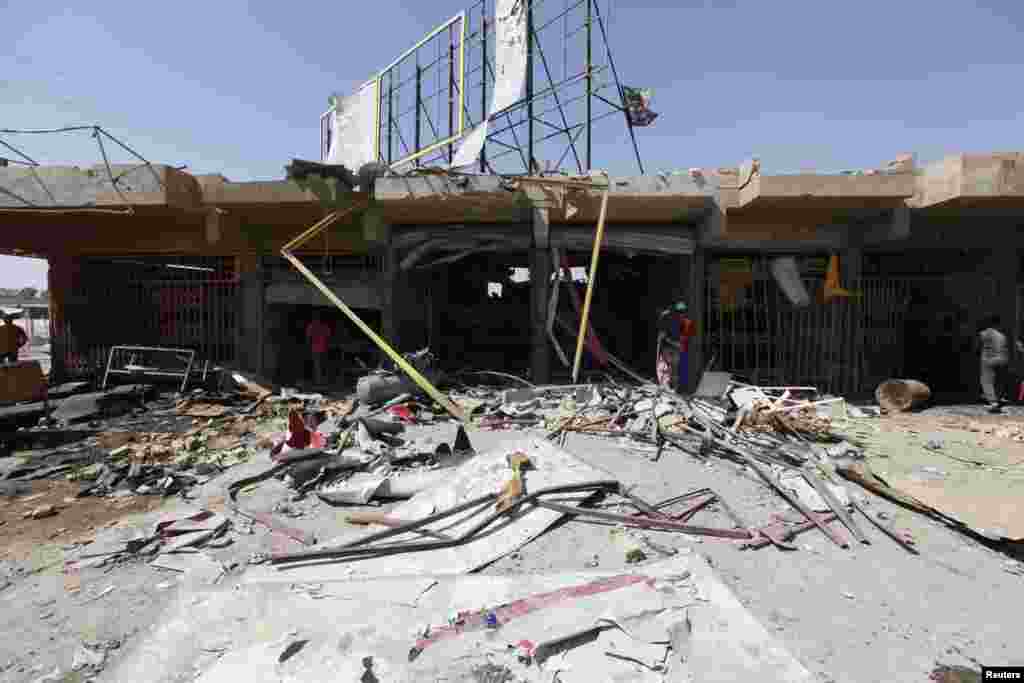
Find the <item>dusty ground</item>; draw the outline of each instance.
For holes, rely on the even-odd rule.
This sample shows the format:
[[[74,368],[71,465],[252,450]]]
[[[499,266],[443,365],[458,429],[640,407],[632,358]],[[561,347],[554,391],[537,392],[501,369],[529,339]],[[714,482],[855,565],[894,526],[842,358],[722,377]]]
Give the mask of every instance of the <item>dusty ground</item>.
[[[154,510],[162,504],[159,498],[138,496],[122,499],[92,498],[75,499],[79,485],[64,481],[39,480],[31,483],[31,493],[22,497],[0,499],[0,561],[25,561],[42,546],[51,543],[66,545],[91,539],[96,529],[115,523],[129,515]],[[45,508],[54,508],[54,514],[40,518],[25,517],[33,512]]]
[[[1007,557],[919,515],[865,493],[872,509],[887,511],[893,524],[913,532],[922,554],[914,557],[872,528],[866,529],[873,545],[841,550],[815,530],[797,537],[798,551],[787,553],[776,549],[740,550],[732,541],[656,532],[647,534],[649,558],[687,545],[706,555],[752,613],[780,636],[796,656],[825,682],[924,681],[936,664],[1024,664],[1024,655],[1017,643],[1019,605],[1024,601],[1024,577]],[[141,525],[153,518],[144,514],[158,499],[129,498],[121,510],[111,500],[77,501],[51,519],[22,520],[23,511],[67,496],[67,486],[41,484],[47,498],[10,502],[0,498],[0,540],[7,554],[0,562],[0,625],[7,637],[0,644],[0,681],[33,682],[54,670],[68,671],[79,643],[117,639],[124,652],[142,639],[177,592],[194,589],[178,575],[135,561],[114,567],[64,573],[64,562],[83,552],[70,541],[121,517],[123,526]],[[749,473],[726,461],[704,464],[677,450],[668,449],[656,464],[614,439],[571,435],[566,448],[591,464],[609,471],[651,501],[703,487],[713,488],[754,523],[765,523],[771,513],[785,511],[787,506]],[[939,462],[952,456],[981,460],[986,451],[1024,453],[1024,445],[1008,437],[971,430],[970,421],[997,427],[1024,421],[1024,410],[993,418],[968,408],[935,410],[891,420],[853,420],[848,431],[865,445],[874,467],[897,449],[922,449],[927,440],[943,439],[942,451],[929,455]],[[483,571],[489,573],[529,572],[598,566],[607,570],[626,566],[623,551],[608,527],[570,521]],[[296,547],[295,542],[271,534],[257,525],[250,533],[232,533],[234,544],[216,552],[218,559],[241,570],[252,551]],[[295,515],[288,523],[326,538],[344,522],[345,511],[308,499],[288,503]],[[194,502],[167,501],[162,509],[192,510],[223,505],[223,486],[266,467],[262,461],[235,467],[195,492]],[[280,482],[268,482],[246,496],[246,505],[268,510],[291,496]],[[470,430],[470,438],[479,451],[517,434]],[[454,426],[442,425],[410,429],[410,435],[450,441]],[[694,524],[728,526],[724,517],[713,509],[697,515]],[[83,680],[78,674],[68,674],[59,681]]]

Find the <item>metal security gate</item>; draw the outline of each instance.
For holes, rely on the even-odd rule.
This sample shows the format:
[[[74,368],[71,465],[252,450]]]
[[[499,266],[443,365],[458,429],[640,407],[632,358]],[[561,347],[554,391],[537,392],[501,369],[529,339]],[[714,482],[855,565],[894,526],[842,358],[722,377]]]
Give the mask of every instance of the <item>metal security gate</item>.
[[[910,304],[913,282],[906,278],[867,277],[854,287],[860,296],[854,301],[859,322],[859,328],[855,330],[854,344],[859,351],[857,373],[858,385],[855,391],[864,392],[871,391],[881,382],[887,379],[905,377],[905,355],[906,351],[905,316]]]
[[[776,385],[810,384],[832,393],[848,395],[869,391],[881,379],[899,375],[903,354],[902,312],[906,309],[909,287],[905,280],[869,277],[855,283],[844,277],[843,284],[854,296],[819,303],[827,260],[820,257],[801,257],[801,278],[812,300],[805,308],[791,304],[771,275],[769,258],[757,256],[744,258],[718,258],[708,264],[702,340],[706,362],[714,357],[714,367],[744,376],[757,383]]]
[[[233,258],[132,257],[84,260],[72,290],[67,296],[63,335],[66,374],[70,376],[95,376],[104,366],[110,348],[118,344],[183,348],[195,351],[197,363],[226,363],[236,359],[238,315],[238,281]]]

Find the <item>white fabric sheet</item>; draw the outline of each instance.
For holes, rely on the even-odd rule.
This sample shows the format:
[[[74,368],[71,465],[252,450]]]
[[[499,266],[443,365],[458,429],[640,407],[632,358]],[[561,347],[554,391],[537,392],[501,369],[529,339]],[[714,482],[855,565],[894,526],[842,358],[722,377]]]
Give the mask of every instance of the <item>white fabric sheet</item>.
[[[372,82],[357,92],[342,100],[336,107],[332,116],[332,130],[331,143],[327,160],[328,164],[342,164],[354,172],[359,170],[361,166],[376,159],[374,147],[376,104],[375,100],[377,92],[376,84]]]

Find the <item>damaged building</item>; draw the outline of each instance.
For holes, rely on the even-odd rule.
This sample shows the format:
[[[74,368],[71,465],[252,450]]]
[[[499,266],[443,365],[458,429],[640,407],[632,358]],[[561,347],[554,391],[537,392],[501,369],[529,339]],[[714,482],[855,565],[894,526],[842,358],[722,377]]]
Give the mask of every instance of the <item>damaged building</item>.
[[[866,393],[887,377],[913,376],[927,382],[938,396],[976,397],[976,362],[969,348],[981,318],[997,312],[1013,335],[1019,330],[1021,272],[1018,227],[1024,206],[1024,154],[959,154],[919,168],[906,158],[877,170],[847,174],[770,175],[756,161],[734,168],[666,175],[523,179],[486,175],[414,174],[379,177],[370,191],[339,192],[334,203],[350,213],[298,252],[304,263],[369,325],[402,352],[429,346],[445,368],[501,369],[542,383],[568,378],[603,190],[608,190],[607,216],[594,290],[584,374],[627,369],[646,377],[654,376],[657,312],[682,299],[697,323],[690,367],[726,369],[760,384],[795,382],[846,394]],[[304,329],[316,312],[337,325],[331,348],[334,383],[342,383],[379,360],[374,345],[280,256],[280,248],[332,210],[315,194],[291,181],[233,182],[219,176],[195,176],[163,165],[122,169],[117,189],[96,169],[70,167],[0,168],[0,186],[19,195],[0,197],[3,253],[49,260],[54,374],[63,377],[97,376],[115,345],[192,349],[199,364],[233,365],[294,385],[311,376]],[[34,173],[59,190],[53,202],[32,179]],[[826,282],[830,269],[839,275],[838,287]]]

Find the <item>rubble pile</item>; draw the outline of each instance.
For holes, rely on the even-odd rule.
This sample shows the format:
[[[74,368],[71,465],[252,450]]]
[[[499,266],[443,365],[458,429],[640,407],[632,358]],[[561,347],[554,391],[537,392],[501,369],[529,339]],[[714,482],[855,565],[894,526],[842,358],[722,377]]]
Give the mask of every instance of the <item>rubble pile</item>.
[[[49,449],[3,475],[9,495],[24,496],[32,489],[20,487],[41,479],[62,479],[79,487],[66,506],[40,505],[26,512],[26,520],[46,520],[84,498],[123,500],[138,496],[180,497],[189,508],[165,514],[146,528],[103,527],[72,545],[65,562],[66,582],[86,570],[139,562],[211,585],[241,566],[294,574],[295,586],[320,575],[303,567],[341,565],[344,577],[375,578],[374,572],[404,571],[424,575],[471,572],[523,547],[560,520],[612,526],[609,538],[628,565],[679,552],[649,539],[647,532],[665,532],[732,543],[751,552],[769,546],[794,552],[799,534],[819,531],[840,549],[871,542],[865,530],[875,529],[910,554],[920,553],[912,535],[869,507],[867,498],[850,482],[952,525],[915,497],[896,490],[866,465],[863,448],[847,438],[847,417],[878,415],[807,387],[770,387],[730,380],[714,391],[686,397],[649,382],[538,386],[502,373],[468,373],[498,379],[502,384],[448,383],[445,387],[464,420],[391,371],[368,374],[352,396],[334,397],[282,388],[275,392],[234,373],[229,384],[135,407],[129,421],[92,420],[103,428],[71,444]],[[612,439],[626,458],[638,453],[654,462],[672,456],[731,463],[728,470],[763,484],[780,507],[754,520],[719,491],[699,487],[660,501],[641,498],[626,484],[590,467],[570,454],[573,435]],[[324,541],[308,527],[314,505],[347,508],[333,540]],[[466,429],[523,432],[522,440],[477,454]],[[471,612],[484,628],[501,629],[505,606],[482,603]],[[1023,440],[1019,426],[976,424],[977,431],[1000,438]],[[413,646],[422,649],[442,625],[434,624]],[[261,496],[251,494],[269,479],[278,482]],[[267,547],[254,534],[255,524],[266,529]],[[429,354],[416,357],[424,372],[430,372]],[[211,504],[211,481],[224,496]],[[238,545],[262,550],[241,556]]]
[[[230,545],[233,540],[226,535],[233,525],[226,515],[206,510],[201,510],[189,513],[166,513],[146,529],[114,526],[98,530],[93,537],[75,545],[64,564],[66,590],[70,593],[79,593],[81,581],[77,578],[85,570],[105,567],[108,571],[114,566],[128,562],[144,561],[156,568],[197,577],[210,584],[218,582],[229,569],[211,555],[209,551]]]

